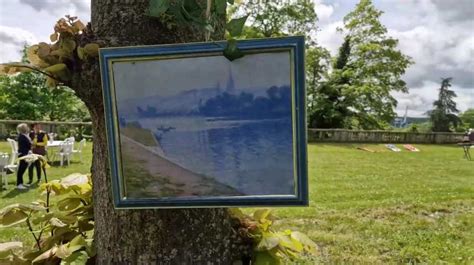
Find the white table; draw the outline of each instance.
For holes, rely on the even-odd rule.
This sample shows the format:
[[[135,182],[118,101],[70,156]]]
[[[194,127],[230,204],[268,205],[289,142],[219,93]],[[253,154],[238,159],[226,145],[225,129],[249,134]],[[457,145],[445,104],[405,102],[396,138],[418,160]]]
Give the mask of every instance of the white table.
[[[51,158],[56,158],[56,154],[59,148],[64,141],[48,141],[47,145],[48,153],[48,160],[53,159]]]

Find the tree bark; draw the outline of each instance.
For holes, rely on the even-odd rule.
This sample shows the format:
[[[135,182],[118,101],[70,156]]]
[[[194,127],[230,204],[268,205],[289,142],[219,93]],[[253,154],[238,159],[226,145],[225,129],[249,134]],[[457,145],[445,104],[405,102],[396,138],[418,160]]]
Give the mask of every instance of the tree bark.
[[[96,258],[97,264],[231,264],[235,261],[246,260],[250,252],[250,246],[238,233],[239,223],[231,218],[227,209],[131,210],[115,210],[112,199],[111,179],[109,171],[106,134],[99,67],[97,61],[91,61],[78,66],[73,77],[72,86],[78,96],[84,101],[90,112],[93,123],[93,155],[92,170],[94,202]],[[92,14],[91,23],[82,35],[80,41],[83,45],[88,42],[100,43],[101,47],[112,46],[125,46],[200,41],[204,41],[204,30],[195,27],[179,25],[175,28],[169,29],[158,20],[147,17],[145,13],[149,0],[92,0]],[[213,33],[213,37],[219,39],[223,36],[223,24],[226,20],[223,15],[220,27]]]

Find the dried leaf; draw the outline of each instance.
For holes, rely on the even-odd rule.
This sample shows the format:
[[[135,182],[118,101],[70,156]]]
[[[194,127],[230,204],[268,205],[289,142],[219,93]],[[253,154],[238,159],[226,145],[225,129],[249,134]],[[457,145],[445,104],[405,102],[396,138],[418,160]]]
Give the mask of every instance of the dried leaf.
[[[56,33],[52,33],[50,36],[50,41],[52,42],[56,42],[58,39],[59,34],[55,32]]]
[[[62,221],[55,217],[51,218],[49,222],[50,222],[50,224],[56,227],[65,227],[66,225],[66,224],[62,222]]]
[[[26,52],[28,61],[35,66],[41,68],[47,67],[49,65],[41,59],[38,55],[37,52],[38,54],[39,45],[33,45],[29,47]]]
[[[37,55],[43,60],[50,54],[51,49],[50,45],[44,42],[40,42],[38,45]]]
[[[82,31],[86,26],[79,20],[75,21],[72,25],[74,29],[78,31]]]
[[[48,259],[53,256],[56,252],[58,248],[58,247],[55,246],[50,249],[46,251],[42,254],[35,258],[32,262],[33,263],[47,259]]]
[[[0,243],[0,253],[2,253],[15,249],[24,247],[22,242],[7,242],[5,243]]]

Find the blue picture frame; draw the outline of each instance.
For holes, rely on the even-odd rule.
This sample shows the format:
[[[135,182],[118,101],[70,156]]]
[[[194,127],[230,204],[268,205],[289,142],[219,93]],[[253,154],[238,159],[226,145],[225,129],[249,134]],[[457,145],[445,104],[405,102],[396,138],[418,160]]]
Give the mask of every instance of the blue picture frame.
[[[103,97],[114,204],[117,209],[164,208],[196,208],[262,206],[308,206],[306,103],[304,60],[304,36],[291,37],[245,40],[238,41],[237,46],[246,56],[231,62],[223,57],[226,41],[165,45],[103,48],[99,50]],[[186,123],[186,128],[193,127],[191,120],[201,118],[197,113],[211,113],[205,118],[204,124],[234,124],[230,118],[220,119],[218,113],[223,111],[232,117],[232,107],[222,108],[233,104],[220,102],[236,102],[246,96],[250,98],[244,107],[235,107],[241,125],[219,125],[217,129],[210,126],[203,132],[214,142],[187,139],[200,139],[204,129],[196,129],[198,136],[191,129],[181,131],[174,126],[156,126],[156,121],[170,121],[177,116]],[[213,67],[215,73],[226,67],[218,67],[217,64],[226,65],[228,75],[225,89],[218,81],[213,90],[196,90],[195,95],[206,95],[205,102],[201,97],[197,108],[183,95],[191,93],[189,89],[177,94],[170,87],[188,86],[211,78],[206,69]],[[234,83],[249,87],[258,80],[262,80],[257,86],[263,87],[277,79],[284,83],[288,78],[288,86],[272,86],[263,94],[257,88],[247,88],[262,96],[249,96],[243,89],[233,93]],[[214,140],[224,138],[232,144],[240,141],[241,136],[256,150],[248,151],[243,147],[229,147],[229,142]],[[177,177],[192,176],[183,181],[170,183],[158,170],[165,170],[167,175],[173,173]],[[262,121],[285,120],[279,116],[291,119],[290,127],[279,127],[271,123],[267,126]],[[192,110],[177,111],[173,100],[180,102],[179,96],[183,96],[182,105],[193,105]],[[210,178],[200,171],[209,164],[214,166],[216,174]],[[201,146],[210,153],[194,164],[188,161],[195,157],[199,158]],[[258,141],[253,147],[255,135],[270,143],[263,144],[269,148],[260,148]],[[182,150],[188,148],[192,155],[180,161]],[[168,149],[164,160],[147,152],[156,154]],[[156,102],[164,102],[153,108],[153,93],[158,93]],[[236,181],[236,175],[245,179],[235,186],[229,184]],[[282,130],[285,134],[270,141],[272,133],[279,134]],[[235,162],[238,166],[223,170],[219,169]],[[228,181],[221,181],[220,174],[230,176]],[[210,79],[221,80],[223,74],[217,74]],[[182,141],[189,141],[185,148],[178,148]],[[279,172],[287,172],[287,167],[292,176],[287,176]],[[186,190],[176,188],[178,184],[186,186]],[[176,70],[188,69],[178,76]],[[149,88],[150,84],[156,84],[159,89]],[[280,158],[284,157],[291,153],[291,160]],[[214,91],[211,97],[203,92]],[[256,152],[259,156],[245,155]],[[274,162],[266,159],[270,154]],[[260,63],[263,67],[251,68]],[[195,193],[191,190],[195,187],[199,190]],[[267,178],[263,183],[260,176]],[[261,128],[256,135],[255,128]],[[187,170],[196,167],[200,170]],[[245,115],[253,116],[249,120]],[[278,170],[271,168],[282,166]],[[274,177],[283,180],[277,182]],[[249,163],[248,171],[245,163]],[[192,187],[190,183],[198,183]],[[166,136],[167,141],[161,141]]]

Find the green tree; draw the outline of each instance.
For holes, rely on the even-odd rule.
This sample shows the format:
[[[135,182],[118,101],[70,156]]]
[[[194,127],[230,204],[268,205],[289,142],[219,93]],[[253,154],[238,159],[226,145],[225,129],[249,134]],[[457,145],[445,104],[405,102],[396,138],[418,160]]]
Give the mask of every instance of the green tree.
[[[439,94],[438,99],[433,103],[434,109],[427,112],[429,116],[432,123],[432,131],[437,132],[450,132],[452,127],[457,127],[461,122],[460,118],[454,113],[460,113],[456,106],[454,99],[457,96],[455,92],[449,89],[451,86],[451,82],[452,78],[442,78],[441,86],[439,90]]]
[[[318,128],[340,128],[345,127],[346,119],[353,114],[349,107],[351,104],[351,97],[344,94],[349,85],[349,79],[347,73],[348,69],[346,67],[351,52],[350,39],[347,35],[339,51],[338,55],[334,60],[331,73],[326,81],[314,86],[314,90],[309,89],[310,100],[311,104],[309,109],[310,111],[310,126]]]
[[[285,1],[281,2],[275,1],[256,1],[248,0],[238,7],[238,9],[233,13],[243,13],[249,15],[248,21],[250,25],[244,29],[244,35],[248,38],[274,37],[281,36],[285,36],[290,34],[297,35],[304,35],[311,38],[312,34],[316,32],[317,28],[317,16],[314,10],[314,4],[310,1]]]
[[[384,128],[392,121],[395,116],[394,108],[397,102],[389,92],[395,91],[408,92],[405,82],[401,78],[408,66],[412,63],[410,58],[397,50],[398,40],[387,36],[387,29],[380,22],[381,11],[376,9],[370,0],[361,0],[354,10],[344,17],[344,27],[343,31],[350,39],[350,53],[348,58],[337,58],[345,63],[340,72],[347,81],[343,90],[342,96],[350,99],[351,117],[347,117],[348,122],[346,126],[365,129],[373,129]]]
[[[39,73],[29,72],[25,72],[14,76],[0,76],[0,83],[0,117],[3,119],[35,120],[67,121],[78,121],[87,120],[89,116],[88,112],[84,104],[75,96],[74,91],[67,87],[61,87],[61,89],[49,89],[45,84],[45,77]]]
[[[286,1],[282,2],[268,1],[247,1],[231,13],[244,13],[249,15],[248,22],[248,26],[244,27],[243,35],[247,38],[252,38],[275,37],[291,35],[304,35],[306,38],[306,56],[305,60],[306,72],[306,81],[309,113],[314,112],[316,105],[316,92],[326,78],[330,59],[330,54],[328,50],[318,45],[315,37],[318,29],[317,25],[318,19],[315,10],[314,3],[310,1]]]
[[[469,128],[474,128],[474,108],[471,108],[467,110],[460,115],[460,118],[465,126]]]

